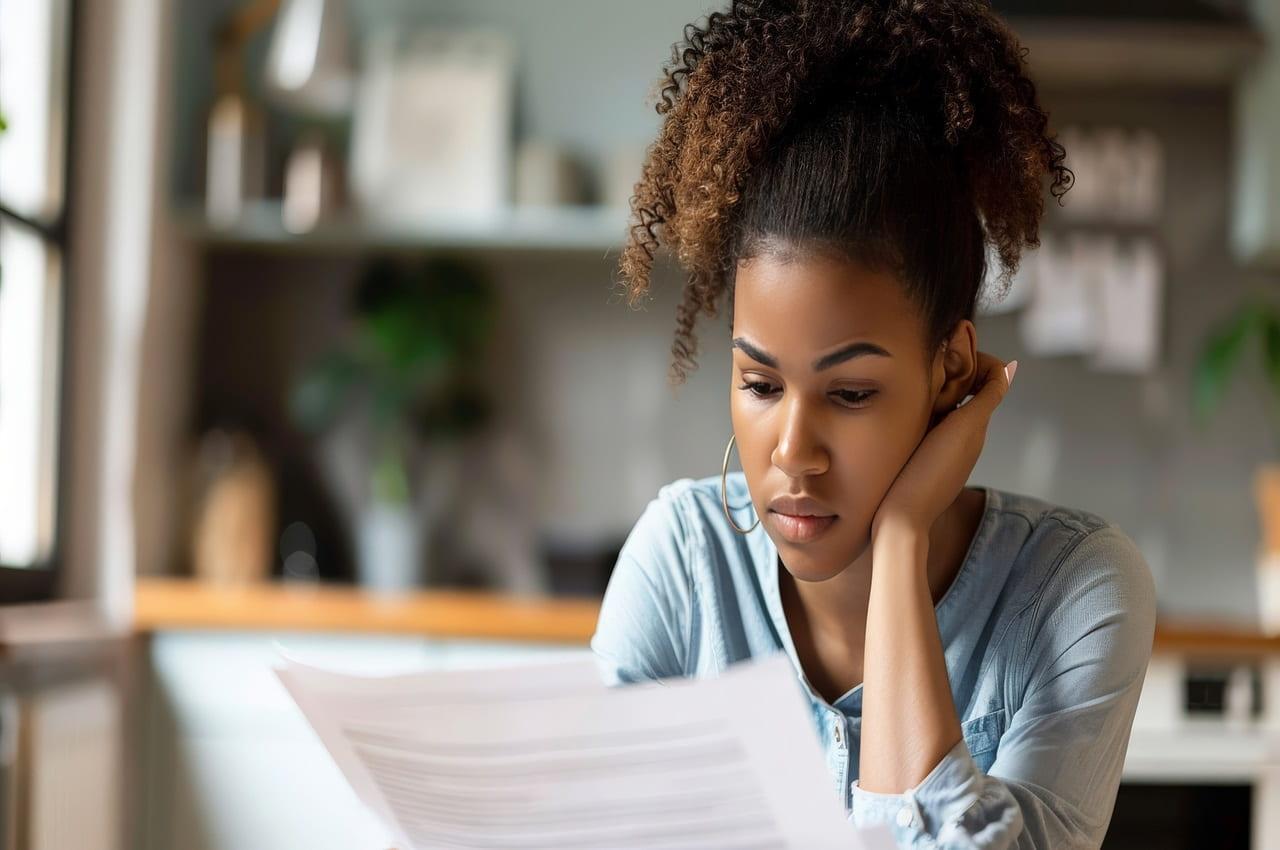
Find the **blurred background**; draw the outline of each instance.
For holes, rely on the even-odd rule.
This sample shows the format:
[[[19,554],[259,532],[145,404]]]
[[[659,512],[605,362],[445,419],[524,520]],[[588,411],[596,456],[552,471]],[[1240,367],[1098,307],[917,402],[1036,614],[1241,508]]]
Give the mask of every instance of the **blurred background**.
[[[4,847],[101,848],[381,847],[384,831],[361,807],[271,672],[281,645],[324,664],[369,673],[585,652],[600,597],[626,533],[662,483],[718,473],[729,426],[724,381],[730,361],[725,318],[702,323],[700,369],[677,391],[666,380],[680,270],[664,256],[646,309],[628,309],[614,280],[633,186],[658,125],[652,89],[684,25],[718,6],[679,0],[637,3],[536,0],[0,0],[0,759]],[[1123,3],[1008,0],[994,4],[1016,30],[1077,182],[1061,207],[1048,203],[1041,248],[1028,253],[1006,299],[986,302],[977,322],[982,349],[1021,363],[1019,387],[1000,408],[972,481],[1088,509],[1116,522],[1138,542],[1157,580],[1161,625],[1107,847],[1280,847],[1280,50],[1277,0],[1173,0]]]

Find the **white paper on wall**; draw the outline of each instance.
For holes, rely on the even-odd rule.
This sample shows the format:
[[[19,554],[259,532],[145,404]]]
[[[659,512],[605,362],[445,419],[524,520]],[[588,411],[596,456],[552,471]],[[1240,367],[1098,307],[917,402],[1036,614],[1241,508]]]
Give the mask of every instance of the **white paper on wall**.
[[[1137,222],[1149,223],[1155,220],[1164,201],[1163,192],[1164,155],[1162,146],[1157,136],[1149,130],[1134,131],[1131,141],[1130,202],[1130,218]]]
[[[1158,252],[1151,239],[1143,238],[1129,244],[1128,249],[1116,255],[1101,278],[1099,298],[1097,347],[1091,361],[1091,367],[1104,371],[1147,372],[1156,367],[1159,351],[1160,323],[1163,289],[1163,268]]]
[[[511,146],[510,141],[513,94],[513,47],[504,35],[487,31],[425,31],[407,39],[395,32],[380,32],[370,41],[368,66],[361,81],[352,131],[352,190],[363,214],[386,220],[414,221],[420,216],[436,214],[481,218],[499,213],[510,201]]]
[[[1162,145],[1156,134],[1144,128],[1099,127],[1086,129],[1068,125],[1057,136],[1066,153],[1065,165],[1073,171],[1074,183],[1063,199],[1062,215],[1070,221],[1119,221],[1138,224],[1152,223],[1157,216],[1163,200],[1164,154]]]
[[[1089,353],[1094,349],[1095,326],[1095,297],[1102,271],[1098,266],[1105,262],[1092,238],[1084,234],[1073,234],[1064,241],[1045,235],[1036,256],[1034,295],[1021,317],[1019,329],[1023,343],[1031,354],[1045,356]]]

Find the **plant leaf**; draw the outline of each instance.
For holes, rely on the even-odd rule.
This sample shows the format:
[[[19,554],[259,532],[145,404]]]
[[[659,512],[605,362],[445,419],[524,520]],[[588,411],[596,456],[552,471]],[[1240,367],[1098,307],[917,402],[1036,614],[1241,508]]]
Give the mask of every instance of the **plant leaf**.
[[[1270,311],[1265,321],[1264,342],[1264,368],[1274,394],[1280,401],[1280,311]]]
[[[1265,316],[1264,308],[1260,304],[1250,303],[1241,308],[1232,319],[1209,337],[1202,349],[1194,368],[1193,385],[1193,402],[1196,416],[1202,428],[1220,402],[1248,337],[1255,328],[1261,331],[1261,323]]]
[[[329,427],[337,416],[345,401],[352,386],[361,381],[366,371],[360,362],[342,351],[333,351],[321,358],[295,385],[289,399],[290,414],[297,425],[313,433],[318,433]]]

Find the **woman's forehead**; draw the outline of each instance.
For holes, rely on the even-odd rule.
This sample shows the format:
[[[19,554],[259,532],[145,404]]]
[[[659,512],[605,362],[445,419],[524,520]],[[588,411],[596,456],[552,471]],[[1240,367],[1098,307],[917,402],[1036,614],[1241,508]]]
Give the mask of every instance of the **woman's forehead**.
[[[797,354],[820,352],[856,339],[876,341],[889,350],[911,344],[919,334],[919,316],[896,277],[886,271],[875,271],[849,260],[820,257],[782,261],[764,256],[739,265],[735,282],[733,327],[734,337],[746,337],[759,346],[779,354],[784,350]]]

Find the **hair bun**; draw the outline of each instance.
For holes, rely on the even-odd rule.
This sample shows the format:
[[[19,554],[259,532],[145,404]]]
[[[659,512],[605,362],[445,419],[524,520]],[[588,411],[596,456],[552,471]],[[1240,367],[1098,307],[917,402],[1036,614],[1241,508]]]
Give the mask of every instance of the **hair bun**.
[[[1072,183],[1062,147],[1047,133],[1048,115],[1037,104],[1035,86],[1026,74],[1025,51],[986,0],[731,0],[727,11],[712,11],[701,25],[689,24],[664,68],[655,109],[665,117],[657,140],[650,146],[631,203],[631,232],[618,264],[632,306],[648,293],[654,255],[664,243],[690,274],[678,311],[675,373],[680,378],[698,350],[692,329],[698,315],[714,316],[733,272],[734,229],[744,195],[762,158],[772,155],[792,130],[814,118],[847,110],[870,115],[878,105],[893,126],[880,130],[947,153],[962,174],[967,208],[976,214],[1008,278],[1017,267],[1023,246],[1037,246],[1046,175],[1051,195],[1060,198]]]

